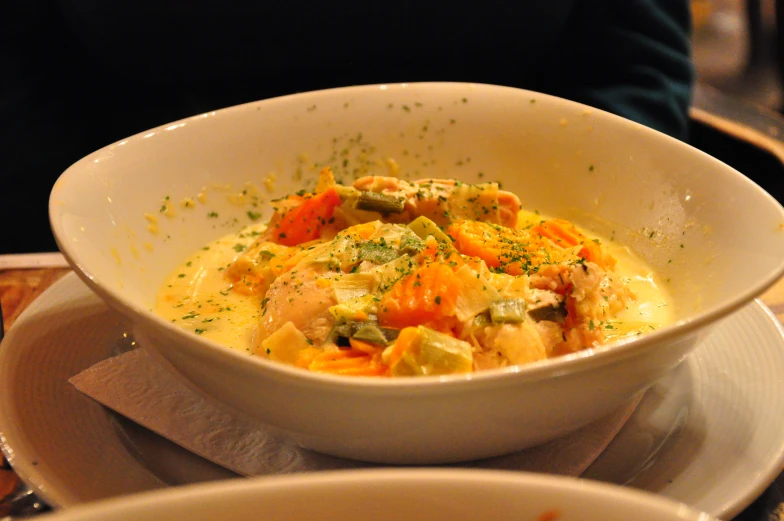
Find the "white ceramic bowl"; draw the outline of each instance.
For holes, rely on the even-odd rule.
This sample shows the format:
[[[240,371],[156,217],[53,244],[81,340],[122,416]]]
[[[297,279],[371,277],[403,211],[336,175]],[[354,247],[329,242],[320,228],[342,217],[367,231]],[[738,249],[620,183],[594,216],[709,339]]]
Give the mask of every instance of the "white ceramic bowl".
[[[123,521],[170,520],[213,521],[229,519],[236,521],[263,519],[267,521],[319,520],[324,521],[409,521],[470,520],[581,521],[589,520],[626,521],[633,519],[652,521],[716,521],[712,517],[668,498],[619,486],[571,478],[504,471],[427,469],[403,469],[335,471],[307,474],[213,482],[133,495],[66,509],[40,517],[41,521]]]
[[[156,351],[196,388],[256,419],[275,426],[300,445],[334,455],[371,461],[410,464],[460,461],[509,453],[561,436],[613,411],[682,361],[709,326],[754,298],[778,279],[784,269],[784,208],[739,172],[681,142],[627,120],[565,100],[514,88],[460,83],[427,83],[352,87],[300,94],[243,105],[193,117],[145,132],[98,150],[69,167],[54,186],[50,202],[51,223],[59,246],[78,274],[103,299],[133,321],[137,340]],[[471,182],[494,179],[521,196],[523,207],[563,217],[630,246],[668,279],[677,323],[653,333],[569,356],[524,366],[458,376],[385,379],[354,378],[312,373],[226,348],[177,327],[151,312],[155,295],[165,277],[191,253],[247,221],[247,209],[212,185],[230,185],[236,194],[248,180],[259,186],[274,172],[274,196],[298,190],[319,171],[315,163],[334,165],[339,177],[347,170],[370,168],[383,175],[393,159],[411,177],[452,177]],[[165,198],[169,205],[194,197],[196,209],[178,208],[173,218],[158,213]]]

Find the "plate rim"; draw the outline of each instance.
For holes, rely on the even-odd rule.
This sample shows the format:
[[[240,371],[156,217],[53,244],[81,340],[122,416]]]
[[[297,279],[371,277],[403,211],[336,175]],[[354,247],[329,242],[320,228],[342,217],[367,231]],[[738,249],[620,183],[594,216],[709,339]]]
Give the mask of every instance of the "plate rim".
[[[766,473],[760,473],[765,478],[749,484],[746,488],[747,492],[743,501],[743,506],[739,508],[738,504],[731,506],[727,506],[717,517],[721,519],[731,519],[739,514],[757,498],[763,494],[784,472],[784,443],[781,443],[776,451],[771,451],[777,456],[771,459],[777,464],[771,464],[768,468]],[[768,321],[772,324],[779,334],[779,338],[784,345],[784,324],[781,323],[773,312],[760,298],[755,298],[752,304],[758,307],[758,311],[764,314]]]

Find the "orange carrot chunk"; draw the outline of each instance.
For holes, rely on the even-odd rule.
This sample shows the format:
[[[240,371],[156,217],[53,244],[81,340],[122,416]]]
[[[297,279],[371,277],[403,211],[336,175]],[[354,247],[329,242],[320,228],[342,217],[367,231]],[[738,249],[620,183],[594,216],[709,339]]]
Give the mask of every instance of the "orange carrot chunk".
[[[398,281],[389,291],[383,295],[379,304],[378,318],[381,325],[402,329],[409,326],[436,324],[446,318],[453,317],[455,312],[455,306],[458,295],[457,288],[453,283],[454,272],[449,265],[440,263],[430,263],[418,268]],[[435,329],[444,329],[439,327]]]
[[[403,354],[405,352],[410,349],[414,341],[419,339],[418,328],[416,327],[406,327],[399,333],[398,337],[389,354],[387,362],[391,368],[393,366],[399,361]]]
[[[358,340],[354,338],[350,338],[349,342],[353,350],[359,351],[365,353],[369,355],[373,355],[381,351],[385,346],[380,345],[361,340]]]
[[[323,352],[315,356],[308,367],[312,371],[344,375],[365,376],[382,376],[388,373],[388,367],[381,360],[381,350],[373,354],[366,353],[357,349],[352,348],[350,349],[345,349],[335,352]]]
[[[276,243],[288,246],[293,246],[319,238],[323,227],[327,224],[332,217],[335,208],[341,204],[341,200],[335,188],[330,188],[321,193],[303,196],[297,205],[281,214],[276,213],[270,222],[271,238]]]
[[[497,225],[476,221],[458,221],[451,224],[447,232],[454,240],[455,247],[463,255],[480,258],[490,267],[512,275],[520,275],[542,265],[575,260],[571,248],[581,245],[577,255],[606,269],[611,269],[615,264],[615,259],[603,251],[598,243],[588,238],[569,221],[559,219],[543,222],[529,229],[512,229]]]
[[[532,267],[540,264],[546,260],[546,252],[542,248],[541,240],[531,234],[526,230],[517,230],[493,224],[477,221],[456,221],[448,229],[448,233],[455,241],[455,246],[461,254],[483,260],[488,267],[500,270],[511,275],[521,275]]]

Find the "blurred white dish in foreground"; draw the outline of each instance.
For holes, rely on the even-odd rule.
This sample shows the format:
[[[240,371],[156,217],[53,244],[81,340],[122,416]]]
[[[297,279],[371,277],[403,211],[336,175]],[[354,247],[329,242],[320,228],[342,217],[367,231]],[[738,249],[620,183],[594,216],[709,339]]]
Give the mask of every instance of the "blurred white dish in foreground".
[[[173,520],[214,521],[228,519],[239,521],[262,518],[266,521],[289,521],[297,519],[317,519],[323,521],[424,521],[477,519],[543,521],[574,521],[592,519],[607,521],[627,521],[634,518],[655,521],[712,521],[712,517],[667,498],[626,488],[578,479],[512,472],[494,471],[401,468],[386,470],[332,471],[323,473],[235,480],[187,486],[120,498],[64,510],[42,517],[41,521],[122,521]]]

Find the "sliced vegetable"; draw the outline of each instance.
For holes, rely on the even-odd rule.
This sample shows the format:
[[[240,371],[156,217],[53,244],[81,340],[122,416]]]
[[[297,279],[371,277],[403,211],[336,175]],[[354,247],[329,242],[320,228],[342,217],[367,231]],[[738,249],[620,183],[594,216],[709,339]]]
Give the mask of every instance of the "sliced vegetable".
[[[526,305],[525,300],[521,299],[501,299],[491,303],[489,307],[490,315],[491,319],[494,324],[509,323],[519,323],[523,321],[525,317]]]
[[[404,236],[401,241],[400,248],[400,252],[406,254],[410,255],[414,255],[422,251],[425,247],[424,243],[418,236],[411,234]]]
[[[307,337],[300,331],[296,327],[292,322],[286,322],[284,325],[273,333],[262,342],[256,354],[267,357],[272,360],[292,364],[296,364],[300,351],[310,348],[311,344]]]
[[[380,348],[375,354],[369,354],[360,349],[352,348],[335,351],[325,351],[313,357],[308,367],[311,371],[324,372],[343,375],[364,376],[382,376],[387,374],[388,370],[387,366],[381,362],[381,352]]]
[[[421,262],[438,262],[447,264],[455,270],[459,267],[465,264],[465,260],[454,247],[451,242],[444,242],[437,240],[434,236],[430,235],[425,240],[425,247],[418,257]]]
[[[349,339],[350,339],[352,332],[350,323],[342,323],[334,326],[325,340],[324,344],[334,344],[339,347],[349,347],[350,345]]]
[[[383,344],[378,344],[361,340],[354,338],[350,338],[350,345],[352,349],[360,351],[370,355],[380,355],[385,347]]]
[[[539,235],[527,230],[518,230],[494,224],[476,221],[459,221],[451,224],[448,229],[448,233],[455,241],[455,248],[464,255],[481,258],[491,268],[513,275],[527,274],[542,264],[560,262],[570,258],[571,252],[554,247]]]
[[[293,246],[316,239],[320,237],[322,228],[326,225],[333,215],[335,207],[339,206],[342,202],[335,188],[330,188],[319,194],[310,194],[301,198],[297,205],[282,214],[276,213],[271,220],[269,229],[272,233],[272,240],[277,243],[289,246]]]
[[[527,245],[523,237],[517,235],[514,230],[495,225],[473,221],[459,221],[450,225],[447,232],[455,241],[455,247],[464,255],[479,257],[484,260],[489,267],[498,269],[513,275],[519,275],[525,272],[524,264],[528,264],[526,250]]]
[[[337,324],[333,328],[326,339],[325,344],[331,343],[343,347],[348,346],[352,339],[383,345],[387,345],[395,341],[399,334],[400,330],[393,328],[388,328],[379,326],[375,316],[371,315],[368,321],[349,321]]]
[[[372,315],[376,315],[378,310],[378,298],[371,294],[361,296],[346,300],[335,305],[329,307],[329,311],[337,322],[368,321]]]
[[[437,375],[471,372],[473,364],[472,349],[470,344],[466,342],[422,326],[406,328],[402,331],[395,345],[384,351],[383,360],[389,365],[392,376]]]
[[[387,345],[393,342],[399,336],[399,330],[392,328],[383,328],[373,324],[369,323],[357,329],[353,334],[352,339],[369,342],[374,344]]]
[[[358,263],[358,250],[356,237],[351,234],[343,233],[338,234],[332,241],[316,245],[300,258],[306,258],[309,262],[326,266],[328,269],[336,271],[346,271]]]
[[[296,366],[302,368],[307,369],[310,365],[316,356],[317,356],[323,352],[323,349],[317,348],[311,346],[306,349],[301,350],[297,355],[295,363]]]
[[[392,261],[398,257],[399,255],[395,248],[391,246],[384,241],[371,241],[369,242],[365,242],[359,245],[359,261],[369,261],[378,264],[385,264]]]
[[[485,277],[467,265],[464,265],[455,270],[453,282],[457,290],[457,299],[455,309],[455,316],[462,322],[466,321],[490,308],[493,302],[501,298],[498,292]]]
[[[340,303],[360,297],[364,296],[370,293],[376,281],[376,276],[371,273],[354,273],[342,275],[335,277],[332,285],[337,302]]]
[[[431,263],[418,268],[398,281],[388,292],[383,295],[378,305],[378,317],[381,325],[399,328],[424,324],[435,326],[444,318],[455,317],[455,307],[458,297],[458,289],[454,283],[454,272],[448,265],[437,263]]]
[[[355,205],[356,209],[368,211],[375,211],[383,214],[396,213],[402,213],[405,209],[405,200],[404,198],[376,192],[366,191],[361,191],[358,196]]]
[[[488,311],[477,315],[474,318],[472,324],[474,328],[482,328],[492,324]]]
[[[430,219],[424,216],[419,216],[407,226],[419,237],[424,240],[429,236],[433,236],[437,241],[445,243],[452,244],[452,239],[434,222]]]
[[[403,277],[411,273],[418,266],[410,256],[404,254],[391,262],[377,267],[372,270],[376,277],[376,284],[371,292],[386,292],[397,282]]]
[[[545,320],[559,323],[563,323],[567,315],[566,307],[562,302],[560,305],[554,306],[544,306],[537,308],[528,310],[528,315],[537,322]]]

